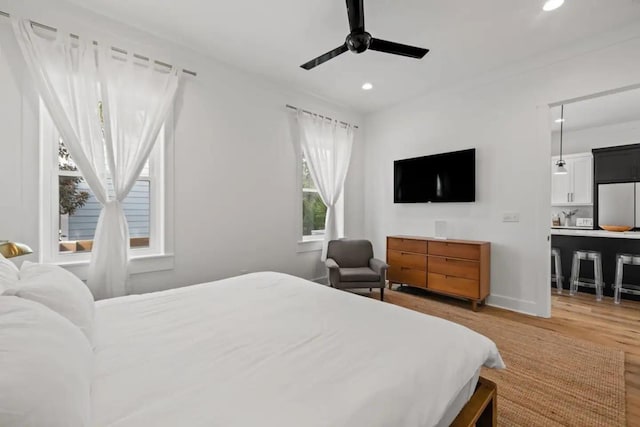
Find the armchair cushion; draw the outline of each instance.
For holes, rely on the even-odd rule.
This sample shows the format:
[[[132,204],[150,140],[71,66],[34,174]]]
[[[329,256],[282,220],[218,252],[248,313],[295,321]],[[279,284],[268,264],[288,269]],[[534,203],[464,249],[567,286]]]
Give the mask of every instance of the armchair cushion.
[[[341,240],[333,240],[328,243],[327,258],[330,258],[336,261],[340,268],[346,268],[369,267],[369,259],[373,258],[373,249],[371,243],[365,240],[339,239]]]
[[[358,267],[354,268],[340,268],[340,282],[380,282],[380,274],[374,271],[368,267]]]

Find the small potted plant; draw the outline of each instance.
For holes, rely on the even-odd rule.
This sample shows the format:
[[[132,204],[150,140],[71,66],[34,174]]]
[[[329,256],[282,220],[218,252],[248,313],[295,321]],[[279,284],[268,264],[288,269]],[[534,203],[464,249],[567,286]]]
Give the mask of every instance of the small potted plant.
[[[572,217],[575,216],[578,211],[578,209],[573,209],[575,210],[563,211],[562,212],[563,216],[564,214],[564,226],[566,227],[570,226],[570,222]]]

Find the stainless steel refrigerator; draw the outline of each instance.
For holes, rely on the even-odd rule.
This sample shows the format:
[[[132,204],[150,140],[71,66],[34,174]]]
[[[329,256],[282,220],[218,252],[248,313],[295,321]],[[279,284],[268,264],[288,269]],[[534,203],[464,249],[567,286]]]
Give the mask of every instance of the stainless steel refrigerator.
[[[640,227],[640,183],[618,183],[614,184],[599,184],[598,189],[598,226],[609,225],[636,227]]]

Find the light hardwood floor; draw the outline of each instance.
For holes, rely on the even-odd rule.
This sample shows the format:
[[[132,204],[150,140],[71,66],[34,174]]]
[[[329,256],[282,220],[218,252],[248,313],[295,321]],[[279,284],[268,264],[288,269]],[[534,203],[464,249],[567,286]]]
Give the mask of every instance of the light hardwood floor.
[[[485,313],[553,331],[571,337],[593,342],[603,346],[621,349],[625,352],[625,370],[627,422],[629,426],[640,426],[640,302],[625,301],[617,307],[611,298],[604,298],[602,302],[596,302],[594,295],[580,294],[574,297],[552,294],[552,317],[548,319],[534,317],[488,306],[479,308]],[[384,296],[387,302],[411,308],[416,298],[434,298],[434,296],[415,295],[394,291],[387,291]],[[464,303],[453,299],[445,299],[450,303],[468,307],[468,303]]]

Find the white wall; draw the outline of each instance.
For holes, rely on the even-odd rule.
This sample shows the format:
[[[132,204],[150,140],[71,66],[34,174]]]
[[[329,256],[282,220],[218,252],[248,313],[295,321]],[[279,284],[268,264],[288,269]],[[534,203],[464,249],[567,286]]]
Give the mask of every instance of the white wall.
[[[601,148],[640,143],[640,120],[637,121],[627,122],[595,127],[563,132],[563,154],[569,154],[590,152],[595,148]],[[553,132],[552,137],[552,155],[559,155],[560,136],[558,132]]]
[[[295,92],[254,75],[233,68],[166,40],[162,40],[58,1],[34,0],[23,6],[28,8],[22,14],[40,22],[99,39],[110,39],[116,45],[197,71],[198,77],[185,76],[177,103],[175,123],[174,238],[175,268],[170,271],[136,275],[131,278],[132,292],[142,292],[196,283],[236,275],[243,271],[276,270],[312,279],[326,275],[318,251],[299,253],[297,213],[301,210],[296,193],[296,159],[290,138],[285,107],[287,103],[362,125],[362,116],[312,96]],[[26,242],[38,252],[38,122],[37,99],[12,36],[9,20],[0,17],[0,165],[4,184],[0,186],[0,237]],[[363,235],[362,152],[363,138],[358,136],[354,147],[353,164],[345,188],[346,234],[356,236]],[[17,3],[0,0],[0,10],[12,12]]]
[[[550,315],[549,282],[549,249],[551,125],[548,104],[640,82],[640,29],[636,26],[598,37],[533,59],[525,64],[516,64],[469,82],[431,94],[368,116],[365,182],[366,233],[374,239],[375,249],[381,254],[385,249],[385,236],[396,233],[433,236],[435,219],[447,220],[451,237],[492,241],[491,304],[544,316]],[[461,149],[477,147],[477,202],[470,204],[393,204],[393,160]],[[503,212],[520,212],[520,223],[502,223]]]

